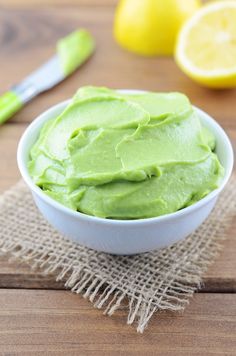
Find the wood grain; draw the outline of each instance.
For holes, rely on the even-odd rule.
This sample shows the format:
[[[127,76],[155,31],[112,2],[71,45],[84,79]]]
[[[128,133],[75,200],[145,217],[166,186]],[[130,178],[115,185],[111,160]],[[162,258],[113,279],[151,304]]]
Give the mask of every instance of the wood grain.
[[[236,299],[234,294],[196,294],[184,313],[174,313],[164,312],[153,318],[146,333],[138,335],[133,327],[125,325],[126,317],[125,309],[119,311],[111,318],[102,315],[101,311],[91,308],[91,304],[81,297],[68,292],[60,291],[17,290],[0,290],[0,345],[1,355],[39,355],[41,351],[47,354],[62,355],[168,355],[176,356],[186,355],[235,355],[236,343]]]
[[[0,0],[0,5],[10,7],[18,7],[16,8],[28,6],[29,7],[33,7],[38,6],[36,7],[48,6],[46,7],[55,6],[65,6],[72,5],[77,7],[84,6],[88,7],[93,6],[113,6],[117,4],[119,0],[19,0]]]
[[[169,91],[174,90],[183,91],[191,98],[192,102],[210,113],[219,121],[226,130],[236,148],[236,125],[234,115],[236,109],[235,90],[227,91],[213,91],[202,88],[189,80],[185,75],[180,72],[171,58],[147,58],[139,57],[124,51],[117,46],[112,37],[112,30],[113,8],[109,6],[98,6],[95,12],[94,7],[83,6],[76,10],[72,7],[56,8],[45,7],[35,8],[32,2],[28,2],[28,7],[24,7],[24,2],[19,2],[22,8],[0,8],[0,45],[1,91],[6,90],[8,86],[22,78],[39,65],[51,55],[57,39],[79,26],[84,26],[92,31],[97,40],[97,50],[93,58],[63,83],[54,89],[40,96],[30,103],[8,123],[0,128],[0,152],[5,153],[1,155],[0,193],[8,188],[20,178],[16,163],[16,149],[19,138],[30,121],[43,111],[52,105],[72,96],[79,86],[88,84],[103,85],[118,88],[139,88],[152,90]],[[217,262],[209,271],[204,280],[205,291],[236,291],[236,264],[234,256],[236,245],[235,236],[236,228],[235,224],[230,231],[228,240],[225,244],[225,248]],[[62,288],[62,285],[55,284],[53,277],[44,278],[39,274],[35,275],[26,267],[22,269],[18,265],[12,266],[11,273],[5,270],[6,260],[0,261],[0,286],[4,287],[45,288]],[[31,27],[35,31],[28,31]]]
[[[224,248],[216,262],[208,271],[205,276],[203,282],[203,291],[226,292],[236,292],[236,261],[235,257],[236,243],[235,234],[236,236],[236,221],[234,221],[228,233],[228,239],[224,244]],[[16,182],[20,177],[16,162],[16,151],[19,138],[28,124],[4,124],[0,129],[0,152],[3,152],[1,159],[0,192],[2,192]],[[4,259],[0,259],[0,287],[17,288],[48,288],[59,289],[63,288],[63,283],[59,283],[55,282],[55,278],[51,276],[46,277],[39,273],[32,272],[28,266],[20,266],[17,264],[13,264],[9,265],[6,258]],[[236,144],[236,130],[227,130],[234,143]],[[22,114],[25,113],[23,109]]]
[[[223,250],[212,266],[208,270],[203,277],[203,282],[201,292],[236,293],[236,262],[235,258],[236,242],[235,236],[236,234],[236,221],[234,221],[228,233],[227,241],[225,241]],[[45,276],[39,271],[32,271],[30,267],[24,263],[14,262],[9,263],[9,256],[0,257],[0,288],[6,288],[49,289],[64,289],[64,282],[56,282],[54,275]]]
[[[103,85],[116,88],[136,88],[164,91],[180,91],[186,93],[194,104],[200,107],[216,118],[225,128],[235,128],[233,114],[236,110],[235,90],[214,91],[201,87],[193,82],[182,73],[171,58],[147,58],[136,56],[121,49],[115,42],[112,35],[113,7],[99,7],[95,9],[87,7],[82,7],[77,10],[68,6],[64,8],[30,8],[17,10],[13,9],[0,9],[0,43],[1,55],[0,59],[1,77],[1,91],[5,90],[11,85],[20,80],[53,54],[57,39],[79,27],[85,27],[91,31],[97,41],[97,51],[87,64],[80,69],[63,83],[47,93],[40,96],[31,103],[20,113],[13,118],[11,122],[29,122],[45,109],[58,102],[72,96],[79,86],[90,84],[97,85]],[[33,27],[33,31],[28,30]]]
[[[88,7],[93,6],[113,6],[118,4],[119,0],[19,0],[0,0],[0,5],[10,7],[17,7],[15,8],[24,7],[33,7],[38,6],[36,7],[41,7],[46,5],[47,7],[52,6],[65,6],[72,5],[76,7],[84,6]],[[202,3],[205,3],[212,0],[202,0]]]
[[[158,317],[154,316],[147,331],[142,335],[138,335],[134,328],[124,325],[127,312],[123,309],[111,318],[103,316],[101,311],[92,308],[90,303],[79,296],[63,290],[63,283],[56,283],[53,276],[44,276],[38,271],[32,271],[27,265],[16,262],[9,263],[6,256],[0,258],[0,355],[57,355],[105,356],[116,355],[153,355],[182,356],[235,355],[236,345],[236,297],[232,292],[236,292],[236,261],[235,257],[236,241],[236,220],[228,231],[228,237],[224,244],[224,248],[217,260],[209,269],[205,275],[203,293],[196,294],[183,314],[161,313]],[[162,91],[181,91],[187,94],[193,103],[213,115],[227,131],[236,150],[236,126],[235,115],[236,109],[235,90],[214,91],[203,88],[194,83],[179,70],[171,58],[143,58],[124,51],[116,45],[112,35],[112,28],[115,0],[0,0],[0,89],[2,93],[10,86],[19,81],[53,54],[57,39],[79,27],[87,27],[96,38],[97,50],[95,54],[82,68],[56,88],[38,97],[0,129],[0,193],[7,189],[20,178],[16,163],[16,149],[19,138],[29,123],[38,115],[48,107],[72,96],[79,86],[91,84],[118,88],[137,88]]]

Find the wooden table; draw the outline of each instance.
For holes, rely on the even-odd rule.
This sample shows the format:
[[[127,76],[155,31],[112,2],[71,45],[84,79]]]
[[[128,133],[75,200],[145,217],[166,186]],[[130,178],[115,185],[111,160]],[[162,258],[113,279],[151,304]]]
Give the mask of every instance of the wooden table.
[[[63,289],[63,285],[56,283],[52,277],[44,277],[38,272],[32,272],[27,266],[16,263],[9,264],[4,256],[0,260],[0,355],[37,355],[41,353],[59,355],[218,355],[236,355],[236,254],[236,221],[228,232],[228,238],[224,249],[214,265],[209,269],[204,278],[204,287],[200,293],[195,294],[185,312],[178,314],[164,313],[153,318],[147,330],[143,335],[137,334],[133,327],[125,325],[126,311],[121,310],[111,318],[102,315],[102,312],[93,308],[88,301]],[[186,93],[194,104],[209,112],[225,129],[236,147],[236,94],[235,90],[215,91],[207,90],[195,84],[180,72],[171,58],[142,58],[126,52],[118,47],[112,37],[112,25],[115,0],[39,0],[35,1],[23,0],[0,0],[0,75],[1,91],[5,91],[10,85],[18,81],[48,58],[52,53],[56,40],[78,27],[86,27],[94,34],[97,44],[97,52],[88,63],[70,78],[53,90],[37,98],[7,123],[0,128],[0,192],[4,191],[19,179],[19,174],[16,164],[16,150],[18,139],[29,123],[40,113],[52,105],[72,96],[78,87],[87,84],[102,85],[117,88],[138,88],[162,91],[180,91]]]

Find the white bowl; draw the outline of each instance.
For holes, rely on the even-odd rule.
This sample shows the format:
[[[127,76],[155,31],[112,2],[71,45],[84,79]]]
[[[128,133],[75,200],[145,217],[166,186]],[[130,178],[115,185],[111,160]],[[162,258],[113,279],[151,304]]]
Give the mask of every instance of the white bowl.
[[[219,188],[213,191],[208,195],[193,205],[173,213],[158,217],[135,220],[113,220],[94,217],[78,212],[69,209],[48,196],[38,187],[34,183],[29,174],[27,167],[30,149],[38,138],[40,130],[45,122],[59,115],[69,102],[69,100],[52,107],[34,120],[28,127],[21,138],[18,148],[17,157],[19,169],[24,180],[30,189],[36,204],[38,208],[51,225],[70,239],[78,243],[93,249],[114,254],[132,254],[141,253],[168,246],[186,237],[199,227],[208,216],[216,203],[219,194],[225,186],[231,174],[233,165],[233,152],[231,144],[226,134],[220,126],[211,117],[197,107],[196,110],[202,122],[216,136],[216,152],[225,170],[224,177]],[[138,91],[128,91],[131,93]]]

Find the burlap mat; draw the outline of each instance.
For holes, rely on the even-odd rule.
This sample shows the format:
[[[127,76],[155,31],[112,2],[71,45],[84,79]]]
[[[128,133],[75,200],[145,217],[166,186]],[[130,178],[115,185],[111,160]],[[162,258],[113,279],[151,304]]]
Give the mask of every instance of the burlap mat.
[[[0,253],[7,254],[28,262],[33,268],[41,268],[45,274],[54,273],[56,280],[65,280],[65,287],[88,298],[97,308],[103,308],[105,314],[112,315],[120,306],[124,299],[128,300],[127,323],[131,324],[136,320],[139,333],[143,331],[154,312],[162,310],[170,310],[175,311],[183,309],[195,290],[200,287],[202,275],[213,260],[221,247],[220,243],[227,235],[226,231],[232,217],[236,212],[236,177],[233,177],[224,191],[221,195],[216,207],[206,222],[193,234],[184,240],[168,248],[158,251],[132,256],[115,256],[94,251],[71,242],[56,232],[44,219],[35,207],[30,193],[22,181],[0,197]]]

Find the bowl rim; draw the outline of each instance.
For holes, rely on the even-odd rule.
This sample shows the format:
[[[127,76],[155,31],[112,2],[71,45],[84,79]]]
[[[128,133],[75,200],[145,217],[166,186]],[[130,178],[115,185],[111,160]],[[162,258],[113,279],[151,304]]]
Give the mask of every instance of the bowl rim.
[[[193,106],[200,115],[200,119],[207,121],[213,127],[218,131],[227,148],[228,166],[223,179],[219,187],[197,202],[192,205],[172,213],[167,214],[155,217],[138,219],[128,219],[124,220],[118,219],[108,219],[85,214],[81,212],[73,210],[63,205],[47,195],[35,184],[29,174],[28,169],[25,163],[24,158],[28,140],[32,132],[36,130],[39,132],[43,123],[49,120],[55,110],[63,110],[71,100],[70,98],[51,107],[39,115],[31,122],[22,135],[19,142],[17,150],[17,162],[19,170],[25,182],[33,193],[37,194],[44,202],[52,206],[56,209],[73,217],[81,219],[89,223],[92,222],[100,223],[108,225],[125,225],[129,226],[136,225],[143,225],[161,222],[176,219],[185,215],[189,215],[195,210],[199,209],[217,196],[223,189],[227,183],[231,175],[234,161],[233,149],[230,141],[227,135],[221,126],[207,113],[195,106]],[[147,91],[142,90],[120,89],[121,92],[141,94]]]

